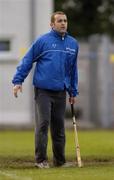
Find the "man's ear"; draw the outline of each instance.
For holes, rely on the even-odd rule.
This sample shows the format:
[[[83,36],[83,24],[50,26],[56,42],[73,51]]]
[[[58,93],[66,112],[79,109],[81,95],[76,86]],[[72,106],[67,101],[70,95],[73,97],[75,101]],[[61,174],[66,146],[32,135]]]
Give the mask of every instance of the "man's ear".
[[[53,30],[54,25],[55,24],[51,22],[50,25]]]

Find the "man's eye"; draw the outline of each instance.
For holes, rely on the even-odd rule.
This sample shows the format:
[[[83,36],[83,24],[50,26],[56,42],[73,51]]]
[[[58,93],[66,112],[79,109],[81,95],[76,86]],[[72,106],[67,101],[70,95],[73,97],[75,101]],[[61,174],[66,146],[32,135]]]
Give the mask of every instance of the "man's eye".
[[[62,22],[62,20],[57,21],[60,22]]]
[[[60,20],[57,22],[62,23],[60,22],[65,22],[66,24],[67,20]]]

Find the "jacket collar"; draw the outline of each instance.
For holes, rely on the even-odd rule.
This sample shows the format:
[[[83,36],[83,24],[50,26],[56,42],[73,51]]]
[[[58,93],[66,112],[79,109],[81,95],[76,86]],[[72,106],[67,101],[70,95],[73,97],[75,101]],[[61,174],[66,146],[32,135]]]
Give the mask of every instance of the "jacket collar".
[[[67,36],[68,32],[67,31],[63,37],[58,31],[52,29],[51,32],[53,35],[62,39],[63,39]]]

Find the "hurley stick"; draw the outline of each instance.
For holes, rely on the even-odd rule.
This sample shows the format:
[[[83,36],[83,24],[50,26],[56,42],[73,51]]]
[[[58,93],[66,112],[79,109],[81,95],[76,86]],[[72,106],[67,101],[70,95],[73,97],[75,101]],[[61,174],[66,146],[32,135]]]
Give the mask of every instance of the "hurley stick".
[[[74,107],[72,103],[71,106],[72,117],[73,123],[75,135],[75,141],[76,151],[76,155],[77,159],[78,167],[82,167],[82,164],[80,152],[80,148],[78,140],[78,136],[77,129],[76,120],[74,111]]]

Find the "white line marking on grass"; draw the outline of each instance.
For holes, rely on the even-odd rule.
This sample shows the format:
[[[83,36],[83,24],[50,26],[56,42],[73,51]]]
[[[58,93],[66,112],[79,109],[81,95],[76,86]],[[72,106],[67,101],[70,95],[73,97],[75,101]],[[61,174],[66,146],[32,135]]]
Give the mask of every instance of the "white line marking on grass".
[[[19,176],[14,173],[11,173],[7,171],[1,171],[0,169],[0,174],[7,177],[17,180],[32,180],[32,178],[28,177],[23,177]]]

